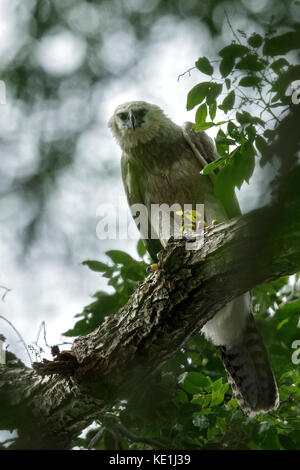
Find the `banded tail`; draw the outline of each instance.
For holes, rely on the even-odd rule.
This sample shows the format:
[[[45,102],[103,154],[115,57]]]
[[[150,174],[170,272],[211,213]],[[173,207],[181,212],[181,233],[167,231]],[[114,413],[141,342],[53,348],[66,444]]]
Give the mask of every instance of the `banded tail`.
[[[244,333],[239,343],[232,346],[216,346],[219,352],[228,376],[228,380],[232,388],[234,396],[245,413],[251,417],[261,412],[266,412],[277,408],[279,404],[279,400],[278,391],[275,378],[270,365],[267,353],[260,334],[256,326],[254,318],[251,312],[247,318]]]

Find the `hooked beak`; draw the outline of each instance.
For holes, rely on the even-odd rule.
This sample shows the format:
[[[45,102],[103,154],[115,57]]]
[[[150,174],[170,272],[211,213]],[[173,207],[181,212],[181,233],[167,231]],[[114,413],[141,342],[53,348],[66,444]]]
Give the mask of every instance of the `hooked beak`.
[[[128,114],[127,125],[128,128],[131,129],[135,130],[135,128],[139,127],[142,125],[143,121],[142,119],[137,118],[132,110],[130,110]]]

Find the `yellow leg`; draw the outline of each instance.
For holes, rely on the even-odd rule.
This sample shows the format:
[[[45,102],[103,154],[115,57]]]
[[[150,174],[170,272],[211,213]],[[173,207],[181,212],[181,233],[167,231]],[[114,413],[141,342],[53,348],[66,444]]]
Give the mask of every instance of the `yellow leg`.
[[[204,228],[206,228],[210,226],[211,227],[219,224],[219,221],[215,219],[213,219],[210,223],[209,225],[208,223],[204,221]]]
[[[150,271],[153,272],[157,271],[158,269],[158,265],[156,262],[154,265],[153,263],[150,267]]]
[[[158,264],[156,263],[154,264],[153,264],[147,267],[146,269],[147,273],[149,273],[154,272],[158,270]]]

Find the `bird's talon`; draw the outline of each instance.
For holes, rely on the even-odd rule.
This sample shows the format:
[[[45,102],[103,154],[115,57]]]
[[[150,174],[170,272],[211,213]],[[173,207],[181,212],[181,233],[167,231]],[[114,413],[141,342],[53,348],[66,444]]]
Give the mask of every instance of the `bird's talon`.
[[[212,226],[218,225],[219,223],[219,221],[215,219],[213,219],[211,223]]]
[[[147,267],[146,271],[149,273],[154,272],[158,270],[158,264],[156,263],[154,264],[153,264]]]

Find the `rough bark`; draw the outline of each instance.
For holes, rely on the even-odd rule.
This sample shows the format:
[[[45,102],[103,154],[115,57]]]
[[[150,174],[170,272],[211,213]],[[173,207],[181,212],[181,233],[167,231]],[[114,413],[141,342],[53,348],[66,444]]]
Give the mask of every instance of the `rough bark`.
[[[198,251],[186,251],[184,241],[171,241],[160,257],[159,270],[149,275],[138,287],[126,305],[116,314],[87,336],[77,338],[72,347],[75,357],[71,367],[71,378],[63,377],[64,366],[58,362],[53,367],[62,367],[62,373],[41,378],[35,371],[28,369],[0,367],[0,407],[6,410],[0,417],[0,429],[18,429],[20,437],[16,444],[17,448],[49,449],[70,448],[72,439],[95,419],[100,419],[104,412],[110,409],[116,399],[126,395],[129,389],[136,388],[154,374],[228,301],[262,283],[300,270],[300,222],[296,215],[298,208],[296,203],[287,203],[284,208],[267,207],[206,230],[204,246]],[[70,367],[65,369],[65,376],[70,374]],[[40,365],[39,372],[44,372]]]

